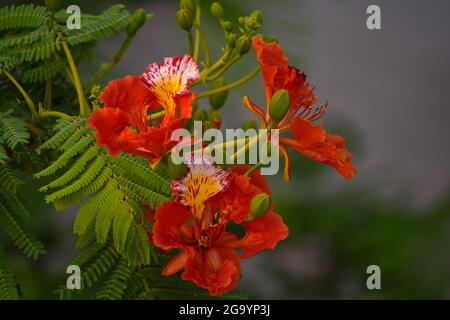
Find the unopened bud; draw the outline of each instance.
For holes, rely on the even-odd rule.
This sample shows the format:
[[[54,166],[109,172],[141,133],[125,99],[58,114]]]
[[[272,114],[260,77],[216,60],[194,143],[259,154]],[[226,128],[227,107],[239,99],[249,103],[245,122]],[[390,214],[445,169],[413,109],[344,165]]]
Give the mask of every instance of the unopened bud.
[[[128,25],[126,30],[128,35],[130,36],[135,35],[138,30],[147,22],[150,17],[150,15],[146,13],[147,12],[143,9],[137,9],[134,14],[134,17],[130,24]]]
[[[278,43],[278,40],[275,36],[271,35],[267,35],[269,36],[264,36],[264,38],[263,38],[266,43]]]
[[[209,102],[212,108],[212,109],[217,110],[221,108],[225,103],[227,99],[228,95],[228,91],[222,91],[222,92],[209,96]],[[226,85],[227,84],[225,80],[222,78],[218,78],[213,84],[211,88],[212,90],[217,89],[222,87]]]
[[[270,206],[271,201],[269,196],[265,193],[261,193],[255,196],[254,196],[252,200],[251,199],[250,207],[251,219],[254,219],[263,215],[267,212]]]
[[[251,18],[256,20],[256,21],[260,26],[263,22],[262,12],[260,10],[256,10],[254,11],[250,14],[250,16]]]
[[[194,14],[195,10],[195,5],[192,0],[181,0],[179,6],[180,9],[184,9],[188,10],[191,14],[192,15]]]
[[[255,129],[256,131],[257,127],[257,123],[254,119],[250,119],[248,120],[243,124],[242,129],[245,131],[251,129]]]
[[[240,37],[239,37],[236,42],[236,48],[239,54],[242,55],[243,55],[249,51],[250,47],[250,41],[248,37],[244,35]]]
[[[233,24],[229,21],[222,21],[221,24],[222,28],[226,31],[231,32],[233,29]]]
[[[199,109],[193,113],[192,118],[195,121],[206,121],[208,117],[206,111]]]
[[[181,9],[177,11],[176,15],[176,19],[178,24],[182,29],[186,31],[190,31],[192,29],[193,25],[193,18],[189,10],[185,9]]]
[[[216,128],[220,128],[222,120],[222,119],[221,115],[219,111],[212,111],[209,115],[208,119],[213,122]]]
[[[231,34],[231,33],[226,36],[226,42],[230,48],[234,48],[236,43],[237,38],[236,34]]]
[[[223,20],[224,15],[224,11],[222,6],[217,2],[214,2],[211,6],[211,13],[215,19],[216,18],[218,20]]]
[[[269,113],[271,118],[276,121],[280,121],[284,118],[288,111],[290,106],[290,101],[289,92],[283,89],[282,89],[278,91],[273,95],[269,105]]]

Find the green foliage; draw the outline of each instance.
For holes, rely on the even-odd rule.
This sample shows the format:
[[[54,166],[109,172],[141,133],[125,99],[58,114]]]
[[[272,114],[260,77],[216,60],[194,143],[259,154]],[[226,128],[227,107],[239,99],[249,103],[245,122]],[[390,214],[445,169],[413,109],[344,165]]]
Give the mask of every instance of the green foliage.
[[[69,44],[74,45],[80,44],[80,43],[96,41],[106,37],[114,35],[125,29],[129,23],[133,20],[133,16],[128,12],[123,10],[124,6],[119,4],[113,6],[100,15],[94,18],[93,16],[83,17],[82,16],[81,23],[83,27],[80,29],[72,29],[74,30],[65,29],[64,32],[65,38]],[[59,14],[58,18],[65,23],[65,11]]]
[[[16,29],[31,28],[35,28],[41,25],[46,22],[48,12],[46,8],[41,6],[36,6],[33,4],[24,5],[5,7],[0,9],[0,30]]]
[[[80,209],[74,222],[74,232],[86,240],[90,238],[91,233],[95,235],[97,242],[104,243],[111,241],[116,251],[131,265],[140,265],[150,263],[151,257],[150,249],[146,231],[145,204],[152,208],[169,199],[171,193],[169,181],[150,168],[146,159],[124,155],[112,157],[106,151],[95,144],[94,131],[88,127],[84,119],[70,121],[61,119],[55,127],[56,134],[39,148],[39,152],[48,149],[58,150],[62,153],[51,165],[34,175],[37,178],[54,175],[61,171],[61,175],[40,189],[43,192],[54,190],[46,196],[46,202],[54,204],[57,209],[61,210],[74,203],[80,204]]]
[[[18,300],[19,296],[17,288],[15,276],[13,273],[7,257],[6,253],[0,245],[0,300]]]
[[[30,135],[25,125],[25,122],[21,119],[11,116],[11,111],[0,113],[0,142],[5,145],[11,149],[15,149],[18,145],[27,143]]]
[[[67,42],[76,57],[80,58],[88,49],[93,47],[98,40],[117,34],[125,30],[134,16],[124,9],[123,5],[115,5],[99,15],[93,15],[81,14],[82,29],[67,29],[66,22],[69,16],[65,9],[58,12],[53,17],[51,12],[46,7],[31,5],[13,6],[0,9],[0,31],[2,35],[0,42],[0,65],[9,69],[18,68],[23,69],[22,78],[23,82],[30,83],[43,82],[56,76],[65,71],[65,56],[60,42]]]

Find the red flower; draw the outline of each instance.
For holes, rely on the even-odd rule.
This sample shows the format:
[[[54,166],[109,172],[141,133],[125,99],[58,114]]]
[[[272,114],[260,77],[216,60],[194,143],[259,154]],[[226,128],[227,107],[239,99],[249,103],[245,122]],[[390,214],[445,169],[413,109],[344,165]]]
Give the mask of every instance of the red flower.
[[[295,68],[289,65],[282,48],[277,43],[266,43],[262,38],[253,37],[253,45],[257,54],[257,58],[261,65],[263,78],[266,94],[266,108],[265,112],[247,97],[243,99],[245,105],[262,120],[263,126],[278,129],[282,132],[290,130],[295,139],[280,138],[280,150],[285,158],[284,178],[290,181],[290,159],[286,147],[289,146],[313,160],[334,167],[344,178],[349,179],[356,173],[356,169],[352,162],[351,154],[345,149],[345,141],[341,136],[328,134],[320,125],[313,125],[312,122],[319,120],[326,110],[326,105],[317,108],[313,107],[317,100],[313,90],[306,80],[306,75]],[[271,123],[269,112],[269,105],[272,97],[279,89],[288,91],[290,98],[290,104],[288,112],[281,121]]]
[[[159,247],[166,250],[181,249],[180,253],[169,262],[163,271],[163,275],[169,276],[184,269],[182,279],[194,282],[197,286],[208,289],[211,295],[221,295],[234,289],[237,285],[240,274],[240,260],[251,256],[265,249],[273,249],[278,242],[286,238],[288,234],[288,229],[281,217],[270,208],[267,214],[250,221],[250,202],[253,196],[262,192],[270,193],[267,184],[258,172],[253,172],[248,178],[242,174],[250,168],[246,166],[237,166],[232,171],[219,169],[209,163],[189,165],[189,171],[185,178],[174,182],[173,189],[177,200],[165,203],[157,208],[153,230],[153,242]],[[245,235],[241,238],[230,230],[230,222],[244,225]],[[243,249],[241,256],[235,249]]]
[[[183,127],[185,119],[191,117],[192,103],[195,98],[195,94],[189,91],[189,83],[198,78],[198,69],[194,60],[187,55],[183,57],[165,58],[164,64],[154,63],[150,64],[142,76],[129,76],[116,80],[111,81],[100,96],[104,104],[103,108],[96,111],[89,120],[89,125],[95,129],[98,144],[108,147],[110,153],[116,155],[121,151],[137,155],[148,157],[151,163],[155,163],[177,144],[169,139],[174,130]],[[162,112],[154,112],[160,108]]]

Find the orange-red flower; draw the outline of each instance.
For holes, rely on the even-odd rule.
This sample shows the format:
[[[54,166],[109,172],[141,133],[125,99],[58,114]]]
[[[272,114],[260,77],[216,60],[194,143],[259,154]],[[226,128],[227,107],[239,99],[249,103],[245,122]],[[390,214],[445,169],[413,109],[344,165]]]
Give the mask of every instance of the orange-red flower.
[[[196,95],[189,90],[189,83],[198,78],[198,68],[194,60],[190,56],[186,55],[182,57],[165,58],[164,64],[154,63],[150,64],[142,76],[129,76],[116,80],[111,81],[102,93],[100,97],[104,104],[103,108],[96,110],[89,120],[89,125],[96,130],[97,144],[108,147],[110,153],[116,155],[121,151],[136,155],[148,157],[151,163],[155,163],[176,145],[170,138],[173,131],[183,126],[185,120],[191,116],[192,103]]]
[[[266,214],[253,220],[250,219],[250,202],[253,196],[262,192],[271,193],[266,182],[256,170],[248,177],[243,174],[250,168],[246,166],[238,166],[231,170],[224,170],[216,167],[209,163],[189,165],[189,172],[184,178],[173,183],[173,190],[176,200],[162,204],[157,210],[154,218],[153,235],[154,244],[165,250],[178,249],[182,251],[167,264],[162,274],[168,276],[184,269],[182,279],[194,282],[197,286],[208,289],[211,295],[221,295],[234,289],[237,285],[240,274],[240,260],[251,256],[265,249],[273,249],[278,242],[286,238],[288,234],[288,229],[281,217],[270,208]],[[242,238],[230,229],[230,222],[243,225],[245,234]],[[240,256],[235,249],[243,249]]]
[[[352,162],[352,157],[345,147],[345,139],[339,136],[327,133],[320,125],[314,125],[313,122],[321,118],[326,109],[326,105],[314,108],[317,98],[308,82],[304,73],[289,65],[282,48],[277,43],[266,43],[261,37],[253,37],[253,46],[256,50],[257,58],[261,66],[266,95],[266,111],[262,110],[247,97],[243,99],[245,105],[262,121],[263,127],[278,129],[282,132],[290,130],[294,139],[280,138],[280,150],[285,159],[284,178],[290,181],[290,159],[287,149],[287,145],[313,160],[334,167],[344,178],[349,179],[356,173],[356,169]],[[290,98],[289,110],[283,119],[274,123],[270,117],[269,106],[273,95],[280,90],[288,91]]]

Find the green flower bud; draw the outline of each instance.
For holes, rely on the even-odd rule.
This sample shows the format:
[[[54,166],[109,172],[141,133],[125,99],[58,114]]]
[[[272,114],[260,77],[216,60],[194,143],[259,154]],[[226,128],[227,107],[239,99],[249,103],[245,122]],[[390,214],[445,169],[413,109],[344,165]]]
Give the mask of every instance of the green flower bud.
[[[222,28],[226,31],[231,32],[233,31],[233,24],[229,21],[222,21],[221,24]]]
[[[243,27],[245,24],[245,18],[241,16],[241,17],[238,18],[238,21],[239,25]]]
[[[261,193],[253,197],[250,204],[250,209],[251,217],[250,219],[252,220],[265,214],[268,210],[270,206],[271,200],[269,196],[265,193]]]
[[[228,91],[222,91],[222,92],[209,96],[209,102],[212,108],[212,109],[217,110],[221,108],[225,103],[227,99],[228,95]],[[218,78],[213,84],[211,88],[211,89],[215,89],[220,88],[226,85],[226,81],[222,78]]]
[[[186,31],[190,31],[192,29],[193,25],[193,18],[188,9],[181,9],[177,11],[176,15],[176,19],[178,24],[182,29]]]
[[[266,43],[278,43],[278,40],[275,36],[271,35],[267,35],[269,36],[264,36],[264,38],[263,38]]]
[[[257,127],[257,123],[254,119],[250,119],[248,120],[242,125],[242,129],[245,131],[251,129],[255,129],[256,131]]]
[[[236,43],[237,38],[236,34],[233,34],[231,33],[226,36],[226,42],[230,48],[234,48]]]
[[[171,156],[169,155],[167,158],[167,173],[170,178],[175,179],[179,179],[183,177],[185,175],[186,171],[186,164],[183,163],[179,164],[175,164],[172,160]]]
[[[250,41],[248,37],[244,35],[240,37],[239,37],[236,42],[236,48],[237,50],[240,55],[244,55],[246,53],[250,50]]]
[[[208,121],[210,120],[203,122],[203,130],[205,131],[209,129],[217,129],[217,127],[214,123],[213,121]]]
[[[263,22],[262,12],[260,10],[256,10],[254,11],[250,14],[250,18],[255,19],[258,24],[261,25]]]
[[[198,109],[193,113],[192,118],[195,121],[206,121],[208,117],[208,116],[205,110]]]
[[[180,9],[184,9],[188,10],[191,14],[192,15],[194,14],[195,10],[195,5],[192,0],[181,0],[179,6]]]
[[[143,9],[137,9],[134,14],[134,17],[132,21],[127,27],[126,31],[129,36],[135,35],[138,30],[147,22],[150,17],[150,15],[146,13],[147,12]]]
[[[45,0],[45,4],[50,11],[54,13],[60,9],[62,5],[62,0]]]
[[[211,13],[215,19],[216,18],[218,20],[223,20],[224,15],[224,11],[222,6],[217,2],[213,2],[211,6]]]
[[[289,92],[283,89],[282,89],[278,91],[272,96],[269,107],[269,113],[271,118],[276,121],[280,121],[284,118],[288,111],[290,106],[290,101]]]
[[[219,111],[215,111],[215,110],[211,112],[210,112],[208,116],[208,120],[215,121],[213,120],[217,120],[221,121],[222,119],[221,113]]]

